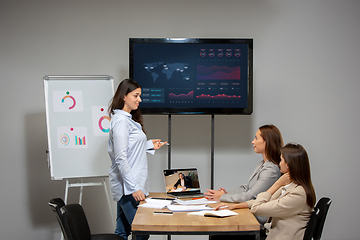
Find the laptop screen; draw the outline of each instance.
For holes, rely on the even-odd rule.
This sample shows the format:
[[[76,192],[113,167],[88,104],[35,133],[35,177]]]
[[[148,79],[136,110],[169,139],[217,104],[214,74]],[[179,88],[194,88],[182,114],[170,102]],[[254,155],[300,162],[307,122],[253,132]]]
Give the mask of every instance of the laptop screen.
[[[200,185],[199,181],[198,172],[196,168],[187,168],[185,169],[172,169],[164,170],[164,176],[166,189],[166,193],[175,193],[196,192],[200,192]]]

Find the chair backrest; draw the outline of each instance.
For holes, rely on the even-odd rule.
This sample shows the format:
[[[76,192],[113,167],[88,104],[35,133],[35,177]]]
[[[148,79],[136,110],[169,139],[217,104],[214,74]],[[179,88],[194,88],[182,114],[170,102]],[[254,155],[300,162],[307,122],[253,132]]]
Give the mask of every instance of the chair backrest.
[[[58,211],[56,212],[60,211],[60,208],[65,205],[64,201],[60,198],[53,198],[55,199],[51,199],[48,204],[56,211]]]
[[[64,217],[62,211],[61,213],[61,208],[65,205],[64,201],[60,198],[53,198],[55,199],[51,199],[48,204],[56,214],[56,216],[65,240],[73,240],[72,237],[67,234],[69,228],[68,224],[64,221]]]
[[[314,209],[311,215],[308,223],[306,228],[303,240],[311,240],[313,237],[317,224],[320,211],[317,207],[314,207]]]
[[[330,205],[332,202],[331,198],[323,197],[318,202],[315,207],[319,209],[320,211],[318,219],[318,221],[314,234],[313,239],[315,240],[319,240],[321,237],[325,221]]]
[[[70,230],[67,235],[71,235],[72,239],[75,240],[90,240],[91,238],[91,234],[87,219],[84,211],[81,205],[79,204],[69,204],[62,207],[61,210],[62,211],[64,216],[64,220],[68,223]]]

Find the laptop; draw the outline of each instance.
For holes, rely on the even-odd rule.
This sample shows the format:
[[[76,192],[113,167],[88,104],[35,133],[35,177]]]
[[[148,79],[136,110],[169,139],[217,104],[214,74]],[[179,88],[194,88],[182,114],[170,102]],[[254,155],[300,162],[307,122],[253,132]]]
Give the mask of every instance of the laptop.
[[[185,197],[203,197],[205,194],[201,193],[198,172],[196,168],[184,168],[182,169],[171,169],[163,170],[164,179],[165,183],[165,188],[166,194],[172,197],[180,198]]]

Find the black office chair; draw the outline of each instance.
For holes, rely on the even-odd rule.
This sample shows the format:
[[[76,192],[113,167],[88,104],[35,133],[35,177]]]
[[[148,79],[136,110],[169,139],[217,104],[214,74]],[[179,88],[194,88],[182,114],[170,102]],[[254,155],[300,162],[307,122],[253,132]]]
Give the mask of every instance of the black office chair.
[[[317,207],[314,207],[314,209],[310,217],[310,219],[307,225],[304,236],[303,240],[311,240],[313,238],[314,234],[316,228],[318,223],[318,219],[320,211]]]
[[[65,228],[69,229],[69,226],[65,223],[63,214],[62,213],[60,209],[65,205],[64,201],[60,198],[53,198],[55,199],[51,199],[48,204],[52,209],[55,213],[63,235],[66,240],[73,240],[72,237],[67,235],[67,230],[66,232]]]
[[[91,233],[85,213],[81,205],[79,204],[69,204],[62,207],[61,210],[64,217],[64,221],[68,224],[69,228],[68,230],[65,226],[65,231],[67,231],[67,235],[72,237],[73,240],[123,240],[125,239],[115,234],[91,234]]]
[[[303,240],[320,240],[324,225],[327,213],[331,204],[332,200],[326,197],[322,197],[317,203],[311,216],[306,229]]]
[[[324,225],[329,208],[332,202],[331,198],[323,197],[318,202],[315,207],[319,209],[320,211],[317,223],[313,237],[314,240],[320,240],[322,233]]]

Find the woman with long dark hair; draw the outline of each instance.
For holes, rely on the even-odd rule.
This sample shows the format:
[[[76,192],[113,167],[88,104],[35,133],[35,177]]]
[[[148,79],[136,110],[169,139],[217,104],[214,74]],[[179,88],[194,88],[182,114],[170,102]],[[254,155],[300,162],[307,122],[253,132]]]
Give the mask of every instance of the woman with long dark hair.
[[[108,151],[112,164],[109,170],[109,174],[110,186],[113,199],[117,202],[117,211],[116,228],[115,233],[127,239],[128,235],[130,235],[131,225],[140,201],[144,200],[149,193],[148,173],[146,152],[154,153],[155,150],[163,146],[166,142],[162,143],[160,139],[151,140],[147,141],[143,125],[143,119],[139,107],[141,100],[141,86],[132,79],[125,79],[119,85],[109,107],[109,114],[111,118],[109,133]],[[139,239],[148,239],[149,235],[141,235]]]
[[[312,185],[309,160],[306,150],[300,144],[287,144],[281,151],[281,156],[280,169],[283,174],[267,191],[259,194],[256,199],[235,205],[230,209],[249,207],[251,212],[255,215],[272,217],[268,227],[269,231],[266,240],[282,239],[283,240],[302,240],[304,236],[305,230],[310,217],[311,213],[316,201],[316,197],[313,185]]]
[[[262,159],[255,168],[247,183],[241,185],[234,190],[227,192],[223,187],[218,190],[214,190],[208,189],[208,192],[204,194],[209,200],[213,200],[225,202],[234,202],[238,203],[247,201],[256,198],[257,194],[267,190],[280,176],[279,161],[280,163],[280,150],[283,145],[283,140],[279,129],[273,125],[263,125],[258,130],[252,143],[255,153],[261,154]],[[258,219],[262,224],[267,219]]]

